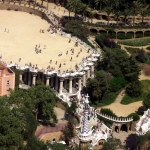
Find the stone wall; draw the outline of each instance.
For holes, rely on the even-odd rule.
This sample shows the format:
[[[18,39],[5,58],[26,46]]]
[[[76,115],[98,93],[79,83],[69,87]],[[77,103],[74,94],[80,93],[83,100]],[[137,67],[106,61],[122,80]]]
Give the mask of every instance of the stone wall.
[[[48,22],[52,24],[51,20],[48,18],[44,12],[43,13],[41,8],[40,7],[38,11],[38,9],[30,8],[29,5],[25,6],[22,6],[13,4],[1,3],[0,6],[0,10],[16,11],[28,12],[27,13],[36,15],[42,18],[43,19],[44,19]]]

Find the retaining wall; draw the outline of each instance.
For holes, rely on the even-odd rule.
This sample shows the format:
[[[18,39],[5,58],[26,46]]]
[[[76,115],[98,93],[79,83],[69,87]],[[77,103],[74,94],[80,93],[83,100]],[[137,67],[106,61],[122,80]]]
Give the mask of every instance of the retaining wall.
[[[25,6],[17,5],[14,4],[0,3],[0,10],[16,11],[28,12],[27,13],[36,15],[42,18],[43,19],[44,19],[48,22],[52,24],[53,24],[51,21],[44,12],[42,12],[43,9],[42,8],[36,9],[29,7],[29,5]]]

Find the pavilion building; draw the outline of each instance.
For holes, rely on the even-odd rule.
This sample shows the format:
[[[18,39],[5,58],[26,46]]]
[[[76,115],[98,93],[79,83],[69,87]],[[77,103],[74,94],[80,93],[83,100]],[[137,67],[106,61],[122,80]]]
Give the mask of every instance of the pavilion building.
[[[9,95],[9,89],[14,89],[15,85],[15,74],[11,69],[7,67],[1,62],[0,63],[0,96],[7,95]]]

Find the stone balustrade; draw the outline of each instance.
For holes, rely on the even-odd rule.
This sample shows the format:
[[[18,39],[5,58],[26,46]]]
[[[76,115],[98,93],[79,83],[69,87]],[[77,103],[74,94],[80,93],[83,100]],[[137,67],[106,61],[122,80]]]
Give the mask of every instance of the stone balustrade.
[[[133,118],[131,117],[123,118],[110,116],[106,114],[96,112],[98,113],[96,114],[106,119],[110,120],[114,122],[129,122],[133,121]]]

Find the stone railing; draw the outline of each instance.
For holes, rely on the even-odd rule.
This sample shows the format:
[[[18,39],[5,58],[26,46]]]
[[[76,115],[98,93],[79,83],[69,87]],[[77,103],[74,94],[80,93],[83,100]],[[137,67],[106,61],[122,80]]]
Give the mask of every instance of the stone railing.
[[[98,115],[106,119],[110,120],[114,122],[121,122],[119,123],[124,122],[129,122],[133,121],[133,118],[132,117],[124,118],[115,117],[104,114],[100,112],[99,114],[97,111],[97,115]]]

